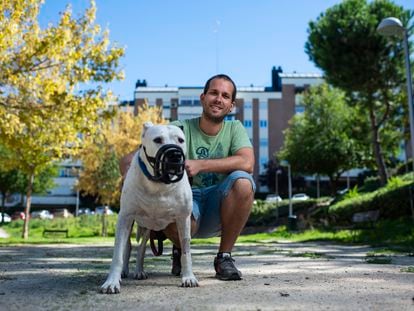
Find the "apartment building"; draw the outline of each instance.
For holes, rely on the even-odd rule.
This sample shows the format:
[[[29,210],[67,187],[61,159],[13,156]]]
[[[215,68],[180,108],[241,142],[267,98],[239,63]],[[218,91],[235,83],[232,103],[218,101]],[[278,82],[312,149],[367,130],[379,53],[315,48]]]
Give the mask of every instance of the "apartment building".
[[[303,112],[304,108],[301,101],[303,92],[307,87],[324,82],[322,76],[318,74],[296,73],[283,73],[282,68],[273,67],[271,71],[272,85],[259,87],[255,86],[237,86],[237,96],[235,109],[227,118],[240,120],[244,125],[253,144],[256,160],[256,164],[254,176],[257,182],[259,174],[265,173],[265,164],[274,157],[275,152],[279,151],[283,144],[284,138],[284,130],[288,127],[288,123],[294,114]],[[200,104],[200,95],[203,91],[203,86],[154,87],[148,85],[146,80],[138,80],[134,94],[134,111],[146,101],[152,106],[162,107],[163,117],[169,120],[180,120],[199,116],[203,110]]]
[[[303,91],[309,86],[318,84],[323,81],[322,76],[317,74],[283,73],[281,67],[273,67],[271,71],[271,86],[237,86],[238,91],[235,110],[226,118],[240,120],[244,125],[253,144],[256,160],[254,177],[258,185],[259,175],[265,173],[265,165],[283,145],[284,137],[283,131],[288,127],[288,123],[294,114],[303,112],[304,108],[301,102]],[[152,106],[162,107],[163,118],[170,120],[185,119],[199,116],[203,110],[200,104],[200,95],[203,91],[204,85],[200,86],[156,87],[147,85],[145,80],[137,80],[133,100],[121,103],[122,110],[137,113],[137,108],[146,101]],[[79,161],[74,162],[67,160],[60,163],[59,175],[55,180],[55,186],[48,194],[40,196],[34,195],[31,203],[35,206],[75,206],[80,201],[74,188],[77,178],[73,173],[73,168],[82,167]],[[10,206],[15,205],[21,201],[20,197],[16,196]],[[257,189],[261,192],[267,189]]]

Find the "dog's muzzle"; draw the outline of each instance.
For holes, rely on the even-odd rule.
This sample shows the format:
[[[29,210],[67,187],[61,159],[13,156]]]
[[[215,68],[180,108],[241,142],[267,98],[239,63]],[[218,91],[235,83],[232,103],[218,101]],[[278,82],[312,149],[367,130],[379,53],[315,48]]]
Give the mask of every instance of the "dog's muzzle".
[[[155,157],[150,157],[146,152],[145,146],[143,147],[145,155],[154,172],[154,176],[148,174],[151,180],[166,183],[166,184],[173,183],[180,181],[183,177],[185,170],[185,156],[182,148],[177,145],[173,144],[167,144],[162,146],[156,153]]]

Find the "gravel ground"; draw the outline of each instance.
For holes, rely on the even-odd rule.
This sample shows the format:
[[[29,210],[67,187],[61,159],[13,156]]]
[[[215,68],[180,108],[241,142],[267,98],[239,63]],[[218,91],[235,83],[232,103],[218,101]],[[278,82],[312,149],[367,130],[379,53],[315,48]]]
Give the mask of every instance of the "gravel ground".
[[[0,310],[216,310],[414,310],[414,273],[407,272],[408,267],[414,267],[414,257],[407,254],[389,257],[390,264],[370,264],[366,262],[366,254],[373,249],[363,246],[349,246],[321,243],[274,243],[262,245],[238,245],[233,252],[238,267],[243,273],[243,281],[222,282],[214,278],[213,258],[217,249],[213,246],[193,246],[193,270],[200,283],[198,288],[179,288],[180,279],[169,274],[171,249],[167,246],[162,257],[153,257],[149,252],[146,261],[146,270],[149,274],[149,280],[124,279],[122,284],[121,293],[117,295],[106,295],[98,293],[100,286],[104,281],[108,272],[112,254],[113,245],[86,246],[82,245],[52,245],[0,247]],[[130,271],[134,269],[132,261]]]

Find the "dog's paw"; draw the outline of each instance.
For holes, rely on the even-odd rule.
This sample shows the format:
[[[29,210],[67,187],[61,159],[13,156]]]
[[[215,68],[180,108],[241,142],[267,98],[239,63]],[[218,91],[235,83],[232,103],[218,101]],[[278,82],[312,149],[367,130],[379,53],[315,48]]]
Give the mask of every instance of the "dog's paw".
[[[129,272],[128,268],[127,270],[124,269],[121,274],[121,278],[128,278]]]
[[[134,278],[139,280],[148,279],[148,274],[144,271],[136,271],[134,275]]]
[[[101,287],[100,292],[104,294],[116,294],[120,293],[120,281],[112,280],[109,277]]]
[[[199,286],[198,281],[193,274],[192,276],[182,277],[182,280],[181,287],[197,287]]]

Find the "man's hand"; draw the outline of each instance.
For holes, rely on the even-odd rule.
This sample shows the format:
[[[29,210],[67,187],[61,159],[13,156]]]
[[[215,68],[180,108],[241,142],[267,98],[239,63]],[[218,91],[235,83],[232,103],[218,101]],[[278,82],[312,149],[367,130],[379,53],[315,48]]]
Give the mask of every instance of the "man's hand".
[[[185,168],[187,173],[189,177],[192,177],[196,175],[200,172],[201,168],[200,166],[201,162],[200,160],[186,160],[185,163]]]
[[[212,159],[186,160],[185,168],[189,177],[192,177],[200,173],[205,172],[209,172],[225,174],[229,173],[236,170],[242,170],[248,173],[252,173],[254,164],[254,157],[253,148],[246,147],[237,151],[235,155],[224,158]]]

